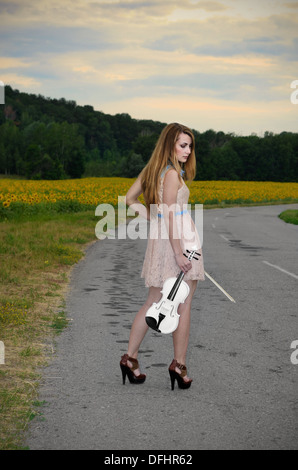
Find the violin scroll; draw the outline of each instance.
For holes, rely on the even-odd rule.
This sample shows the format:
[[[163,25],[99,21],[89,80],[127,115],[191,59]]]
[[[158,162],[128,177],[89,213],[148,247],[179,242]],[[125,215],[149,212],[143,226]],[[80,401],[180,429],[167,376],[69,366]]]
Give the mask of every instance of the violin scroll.
[[[195,259],[195,260],[199,260],[200,259],[196,257],[193,255],[201,256],[201,254],[194,251],[194,250],[192,251],[186,250],[189,254],[190,252],[190,255],[182,254],[190,260]]]

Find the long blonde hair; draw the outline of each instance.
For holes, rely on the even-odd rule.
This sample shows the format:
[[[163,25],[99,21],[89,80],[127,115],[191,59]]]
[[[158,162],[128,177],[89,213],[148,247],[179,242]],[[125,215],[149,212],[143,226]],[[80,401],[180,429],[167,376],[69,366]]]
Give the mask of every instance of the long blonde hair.
[[[166,126],[163,130],[157,142],[156,146],[148,163],[141,173],[141,180],[144,198],[148,208],[152,204],[158,204],[162,202],[159,199],[159,192],[161,175],[163,171],[169,163],[176,169],[180,178],[181,167],[175,153],[175,145],[179,138],[180,134],[184,133],[190,136],[192,140],[192,151],[187,161],[184,165],[185,179],[191,181],[195,178],[196,170],[195,143],[194,135],[188,127],[177,123],[173,123]]]

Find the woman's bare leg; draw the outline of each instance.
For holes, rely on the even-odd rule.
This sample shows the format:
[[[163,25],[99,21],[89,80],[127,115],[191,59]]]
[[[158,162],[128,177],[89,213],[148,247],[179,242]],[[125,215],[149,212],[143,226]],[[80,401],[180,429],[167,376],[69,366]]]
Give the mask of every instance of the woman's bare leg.
[[[145,304],[141,308],[137,314],[135,318],[131,329],[129,342],[128,349],[128,355],[133,358],[137,359],[139,349],[142,342],[149,328],[145,320],[145,316],[147,311],[151,306],[153,302],[157,302],[162,298],[161,292],[161,288],[154,287],[150,287],[149,290],[148,297]],[[139,371],[138,369],[135,371],[135,375],[139,375]],[[128,360],[128,366],[131,367],[132,365]]]
[[[186,358],[189,341],[190,328],[191,316],[191,309],[192,299],[197,286],[197,281],[187,281],[190,288],[190,292],[184,304],[180,304],[178,311],[180,318],[178,328],[174,331],[173,335],[174,357],[178,363],[185,365],[186,363]],[[176,371],[181,373],[181,371],[176,368]],[[187,377],[184,378],[187,380]]]

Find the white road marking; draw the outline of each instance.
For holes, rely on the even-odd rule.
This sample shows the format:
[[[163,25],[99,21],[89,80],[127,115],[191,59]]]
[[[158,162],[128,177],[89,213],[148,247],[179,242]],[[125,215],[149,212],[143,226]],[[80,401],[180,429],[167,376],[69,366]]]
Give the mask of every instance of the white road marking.
[[[220,234],[220,238],[221,236],[225,241],[229,242],[229,239],[224,236],[225,235]]]
[[[228,294],[212,277],[205,271],[205,274],[207,278],[211,280],[211,282],[213,282],[215,286],[219,288],[228,298],[228,299],[232,301],[230,302],[236,303],[236,302],[233,297]]]
[[[263,263],[276,269],[298,280],[298,275],[292,273],[287,271],[284,269],[276,265],[270,263],[266,261],[263,261]]]

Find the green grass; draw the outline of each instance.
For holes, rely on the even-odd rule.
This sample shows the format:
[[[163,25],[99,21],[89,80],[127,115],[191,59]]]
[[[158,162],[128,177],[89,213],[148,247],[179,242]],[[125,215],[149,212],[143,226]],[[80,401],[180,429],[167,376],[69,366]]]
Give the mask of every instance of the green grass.
[[[13,202],[8,208],[4,208],[2,204],[0,204],[0,220],[20,220],[36,218],[44,218],[55,217],[56,214],[75,214],[83,212],[88,212],[93,211],[96,209],[85,204],[81,204],[76,201],[62,201],[64,200],[53,203],[41,203],[33,205],[28,204],[20,202]]]
[[[264,201],[258,203],[256,202],[245,200],[247,201],[234,202],[236,201],[229,202],[223,201],[220,203],[209,204],[207,203],[204,204],[204,210],[219,209],[227,209],[235,207],[258,207],[262,206],[283,205],[298,204],[298,199],[288,199],[286,200]],[[194,205],[192,208],[194,209]]]
[[[89,243],[95,241],[95,227],[99,217],[94,217],[94,211],[72,213],[51,213],[19,214],[11,220],[0,221],[0,339],[5,345],[5,364],[0,366],[0,450],[9,450],[24,449],[22,441],[29,422],[38,414],[35,409],[38,400],[39,370],[47,364],[53,353],[54,336],[61,333],[68,323],[64,299],[72,266],[84,256],[84,250]]]
[[[285,211],[279,215],[280,219],[281,219],[287,223],[291,224],[298,225],[298,210],[288,210],[286,211]]]
[[[63,329],[67,327],[69,320],[68,320],[65,312],[63,311],[61,311],[55,315],[54,316],[53,320],[50,326],[55,330],[56,334],[60,334],[63,330]]]

